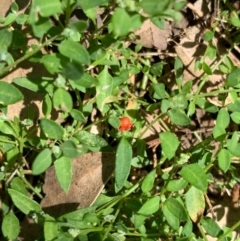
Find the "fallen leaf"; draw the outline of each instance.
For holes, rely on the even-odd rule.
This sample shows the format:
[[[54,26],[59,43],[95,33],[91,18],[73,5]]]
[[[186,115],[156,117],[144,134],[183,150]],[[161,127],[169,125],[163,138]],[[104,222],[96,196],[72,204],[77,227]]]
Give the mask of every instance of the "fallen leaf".
[[[135,30],[135,34],[140,36],[140,40],[138,40],[135,42],[143,44],[144,47],[149,48],[155,47],[156,48],[159,50],[166,50],[168,42],[167,41],[168,38],[171,34],[171,30],[170,25],[166,20],[165,23],[165,29],[160,29],[149,20],[147,20],[142,24],[141,28],[136,31]]]
[[[105,184],[109,179],[113,172],[114,168],[115,153],[103,153],[99,152],[97,153],[87,153],[80,157],[73,159],[73,172],[72,181],[68,193],[65,193],[60,186],[57,180],[54,168],[53,166],[46,171],[45,182],[43,190],[46,195],[42,200],[41,205],[44,211],[53,216],[57,217],[69,212],[76,210],[78,208],[90,206],[94,201],[102,190]]]

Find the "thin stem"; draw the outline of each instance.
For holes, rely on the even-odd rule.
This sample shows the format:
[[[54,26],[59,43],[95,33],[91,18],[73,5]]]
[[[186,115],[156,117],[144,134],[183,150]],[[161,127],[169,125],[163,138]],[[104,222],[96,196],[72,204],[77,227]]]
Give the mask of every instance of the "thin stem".
[[[222,240],[226,237],[227,237],[227,235],[234,231],[234,230],[240,226],[240,220],[236,223],[223,234],[219,237],[217,241],[221,241]]]
[[[202,227],[199,222],[197,225],[202,236],[204,240],[204,241],[208,241],[208,240]]]

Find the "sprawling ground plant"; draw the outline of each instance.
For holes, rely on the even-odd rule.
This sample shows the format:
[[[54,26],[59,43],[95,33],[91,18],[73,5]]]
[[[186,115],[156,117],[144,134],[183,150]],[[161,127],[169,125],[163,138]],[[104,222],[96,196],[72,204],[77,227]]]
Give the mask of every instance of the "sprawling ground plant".
[[[8,240],[16,240],[20,235],[20,226],[25,216],[32,218],[42,229],[37,240],[140,240],[144,241],[157,240],[208,240],[207,234],[219,240],[230,240],[232,231],[240,225],[240,221],[230,228],[219,226],[214,219],[206,216],[206,211],[209,207],[208,189],[210,185],[217,184],[220,189],[231,190],[240,181],[239,170],[240,147],[238,125],[240,121],[239,75],[240,70],[227,55],[240,41],[238,36],[240,21],[236,11],[230,7],[228,0],[222,1],[226,9],[220,15],[229,33],[230,45],[226,53],[220,55],[214,43],[214,36],[219,34],[216,23],[202,36],[207,46],[205,53],[197,60],[195,68],[204,72],[199,78],[184,81],[183,75],[184,65],[179,57],[169,58],[171,70],[164,68],[167,61],[152,57],[142,45],[136,43],[138,37],[133,34],[148,18],[160,28],[164,27],[164,21],[177,22],[181,20],[181,11],[186,4],[185,0],[90,0],[33,0],[25,13],[19,13],[18,5],[14,1],[6,17],[0,19],[0,109],[0,149],[2,154],[0,175],[1,185],[1,234]],[[79,209],[56,218],[44,211],[39,203],[43,197],[42,187],[45,171],[54,164],[58,181],[64,191],[68,192],[72,178],[72,160],[88,152],[109,152],[115,155],[115,170],[111,180],[92,206]],[[9,118],[8,106],[29,99],[23,93],[24,88],[42,97],[42,108],[39,116],[29,108],[29,116]],[[215,119],[215,125],[210,132],[201,136],[196,125],[196,113],[200,109]],[[147,147],[149,143],[143,137],[157,122],[161,127],[161,132],[156,134],[158,145],[156,150],[157,158],[153,156]],[[42,70],[38,75],[15,76],[10,83],[6,81],[6,77],[19,68],[24,68],[24,64],[33,65]],[[216,71],[221,72],[224,77],[218,89],[206,92],[205,88],[209,81],[209,77]],[[185,147],[183,141],[184,129],[189,131],[197,142]],[[216,59],[210,67],[207,59]],[[97,134],[92,131],[92,127],[99,127]],[[140,172],[142,177],[138,177],[133,171]],[[215,175],[221,175],[220,179],[216,182]],[[151,122],[147,122],[147,116],[151,116]],[[217,98],[217,102],[211,101],[213,97]],[[135,180],[130,179],[130,175],[135,176]],[[174,82],[174,88],[170,87]]]

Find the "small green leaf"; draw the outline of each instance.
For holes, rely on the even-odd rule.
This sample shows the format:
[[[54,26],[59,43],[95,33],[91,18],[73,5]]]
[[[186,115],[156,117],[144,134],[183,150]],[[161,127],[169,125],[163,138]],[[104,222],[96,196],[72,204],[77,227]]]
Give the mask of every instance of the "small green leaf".
[[[45,240],[53,240],[58,237],[58,226],[54,218],[48,216],[45,221],[44,224],[44,236]]]
[[[127,12],[122,8],[117,8],[114,12],[111,20],[112,26],[112,30],[113,30],[115,35],[118,36],[123,36],[127,35],[130,31],[131,25],[131,18]]]
[[[138,214],[146,216],[150,215],[158,211],[159,210],[159,206],[160,198],[159,196],[156,196],[150,199],[145,203],[144,202],[143,206],[139,209]]]
[[[41,59],[41,64],[42,62],[45,68],[46,68],[49,73],[53,75],[59,71],[60,65],[60,61],[61,61],[57,54],[55,53],[51,54],[47,54],[43,55]]]
[[[227,77],[226,81],[226,85],[229,87],[234,87],[240,83],[240,68],[235,68]]]
[[[9,213],[3,217],[2,224],[1,229],[2,227],[2,230],[3,236],[9,240],[14,240],[18,237],[20,230],[20,226],[18,218],[14,215],[15,214],[11,212]]]
[[[116,155],[115,175],[115,189],[117,193],[123,186],[127,179],[130,172],[132,155],[132,147],[131,145],[125,137],[122,137],[122,138],[117,148]]]
[[[71,158],[74,158],[78,156],[79,154],[77,150],[77,147],[73,141],[69,140],[65,141],[64,142],[61,146],[61,148],[63,152],[64,156]]]
[[[28,196],[28,192],[23,182],[19,177],[16,177],[12,179],[11,183],[11,187],[12,189],[22,193],[23,194],[27,196]]]
[[[212,71],[210,67],[209,68],[209,64],[208,66],[205,62],[203,62],[202,67],[205,73],[209,75],[212,75]]]
[[[167,9],[170,2],[169,0],[165,0],[157,1],[157,2],[154,0],[142,0],[140,3],[140,5],[143,9],[144,12],[152,16],[156,15],[160,15],[162,13]]]
[[[170,180],[167,185],[166,188],[168,191],[175,192],[181,190],[186,187],[188,183],[183,179],[180,179],[176,180]]]
[[[212,39],[214,36],[214,32],[209,30],[205,32],[204,35],[204,40],[208,42],[211,40],[212,40]]]
[[[231,116],[231,118],[236,124],[240,124],[240,112],[235,112],[231,113],[230,118]]]
[[[174,230],[178,230],[180,225],[180,221],[168,207],[164,202],[163,207],[163,212],[164,216],[166,219],[168,223]]]
[[[83,9],[84,11],[88,9],[91,9],[101,5],[107,4],[110,1],[108,0],[90,0],[92,1],[86,0],[82,0],[78,2],[80,3],[79,4]]]
[[[41,211],[41,207],[38,203],[27,196],[19,192],[12,189],[8,189],[8,192],[12,199],[15,206],[25,214],[27,215],[28,214],[31,212],[39,212]]]
[[[38,13],[43,17],[49,17],[55,14],[62,13],[61,2],[58,0],[50,0],[52,1],[46,0],[34,0],[33,5],[32,3],[32,8],[31,10],[32,14],[36,14]]]
[[[231,155],[229,151],[225,149],[221,149],[219,153],[218,154],[218,163],[219,167],[223,172],[227,172],[230,166],[231,162]]]
[[[86,49],[80,44],[70,39],[69,38],[68,40],[61,42],[58,47],[59,51],[62,55],[67,57],[81,64],[89,64],[90,62],[90,58],[88,53]]]
[[[4,81],[0,81],[0,104],[7,106],[7,105],[14,104],[22,100],[23,100],[23,95],[16,87],[11,84],[8,83]]]
[[[154,169],[149,173],[147,174],[142,183],[141,188],[143,193],[146,193],[151,191],[154,185],[155,177],[156,173],[156,169]]]
[[[67,112],[71,111],[71,110],[73,107],[73,103],[72,98],[68,91],[64,90],[66,89],[59,88],[54,92],[53,97],[53,105],[55,108],[60,109]]]
[[[179,109],[173,108],[175,109],[171,109],[168,113],[170,118],[173,123],[173,124],[182,126],[186,126],[190,124],[191,122],[190,118],[182,111]]]
[[[185,180],[197,188],[205,192],[207,190],[208,184],[207,180],[207,176],[203,169],[196,163],[192,164],[190,164],[186,166],[185,165],[179,173],[184,179]]]
[[[54,164],[55,169],[57,178],[59,183],[63,190],[67,193],[69,189],[71,183],[72,177],[72,162],[70,158],[63,156],[55,161]]]
[[[43,114],[47,117],[51,114],[52,108],[52,102],[50,96],[47,94],[46,94],[43,100],[42,106],[42,110]]]
[[[174,134],[170,132],[163,132],[159,134],[161,135],[160,136],[162,151],[164,155],[165,156],[169,159],[173,158],[175,156],[176,150],[177,150],[180,143],[178,139],[175,134]]]
[[[187,210],[193,222],[198,222],[201,218],[204,212],[205,208],[205,202],[204,195],[203,191],[200,190],[192,186],[185,195],[185,199],[186,205]]]
[[[165,85],[162,83],[152,83],[152,86],[155,92],[155,98],[157,99],[161,99],[166,98]]]
[[[22,87],[30,90],[34,92],[47,93],[52,93],[53,89],[53,79],[51,78],[43,77],[39,78],[27,77],[19,77],[21,78],[16,78],[12,81],[16,84]]]
[[[83,74],[84,72],[82,65],[78,63],[75,61],[68,61],[68,62],[62,65],[62,73],[66,78],[74,81],[79,80]]]
[[[212,219],[213,218],[207,217],[203,217],[201,220],[201,224],[202,224],[207,233],[213,237],[219,237],[222,233],[223,235],[223,230],[221,230],[221,229],[217,223],[217,222]]]
[[[240,144],[238,142],[238,136],[237,132],[234,132],[231,139],[229,140],[227,140],[227,148],[231,154],[235,156],[240,157]]]
[[[74,109],[73,108],[70,112],[70,114],[73,118],[75,120],[79,122],[86,123],[87,120],[86,119],[84,115],[81,111]]]
[[[99,85],[98,85],[96,89],[97,89],[96,101],[98,109],[102,112],[106,103],[107,98],[112,94],[113,86],[113,81],[112,77],[108,72],[108,67],[106,66],[103,70],[98,76]]]
[[[50,166],[52,162],[52,155],[51,151],[47,148],[43,150],[37,155],[37,156],[34,160],[32,166],[32,171],[33,175],[38,175],[46,171],[49,166],[50,168]]]
[[[176,59],[175,57],[174,69],[176,78],[176,82],[177,82],[179,89],[181,86],[181,85],[183,78],[183,64],[180,58],[178,56]]]
[[[134,214],[134,221],[133,222],[136,229],[137,227],[137,229],[141,227],[144,223],[147,218],[146,216],[142,215]]]
[[[85,131],[80,131],[73,135],[81,142],[81,143],[92,147],[103,147],[108,145],[108,144],[105,139],[95,134]]]
[[[92,76],[89,74],[85,72],[84,72],[78,80],[70,81],[72,85],[73,83],[74,85],[74,86],[82,88],[88,88],[93,87],[97,85],[97,79]]]
[[[42,118],[40,122],[40,125],[42,130],[47,138],[57,140],[59,140],[63,138],[64,130],[60,125],[52,120],[46,118]]]
[[[180,222],[183,221],[187,221],[188,218],[187,215],[186,211],[181,203],[176,199],[172,197],[169,197],[163,204],[163,213],[166,219],[169,224],[173,229],[178,230]]]
[[[228,111],[224,108],[223,108],[219,110],[218,115],[216,121],[216,125],[223,129],[227,128],[230,122],[230,119]]]

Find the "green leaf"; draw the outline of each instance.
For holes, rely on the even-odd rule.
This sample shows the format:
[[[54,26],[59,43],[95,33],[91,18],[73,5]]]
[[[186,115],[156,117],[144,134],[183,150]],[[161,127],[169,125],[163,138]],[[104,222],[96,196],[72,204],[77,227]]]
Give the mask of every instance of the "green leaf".
[[[170,3],[170,1],[169,0],[165,0],[157,1],[157,2],[154,0],[142,0],[140,3],[140,7],[142,7],[145,13],[146,13],[152,16],[155,15],[159,15],[165,11]]]
[[[64,129],[57,123],[52,120],[45,118],[41,118],[40,125],[42,130],[47,138],[57,140],[61,140],[63,137],[64,133]]]
[[[93,87],[97,85],[97,79],[92,76],[89,74],[85,72],[84,72],[78,80],[70,81],[71,85],[73,85],[77,87],[81,87],[82,89],[82,87],[87,88]]]
[[[81,64],[76,62],[77,61],[67,61],[67,62],[62,64],[62,74],[68,79],[75,81],[75,80],[79,80],[83,74],[84,72],[83,68]]]
[[[164,216],[166,219],[168,223],[174,230],[178,230],[180,226],[180,222],[179,218],[177,218],[174,214],[168,207],[164,202],[163,207],[163,212]]]
[[[172,197],[169,197],[163,204],[163,213],[166,219],[169,224],[173,229],[178,230],[180,222],[183,221],[187,221],[188,218],[187,215],[186,211],[181,203],[176,199]]]
[[[111,21],[112,25],[112,29],[115,35],[118,36],[124,36],[128,34],[130,30],[131,22],[131,18],[127,12],[122,8],[117,8],[114,12]]]
[[[176,150],[177,150],[180,143],[178,139],[175,134],[174,134],[170,132],[162,132],[164,133],[160,133],[160,137],[161,143],[162,151],[164,155],[165,156],[169,159],[173,158],[175,156]]]
[[[185,199],[186,205],[187,210],[193,222],[198,222],[201,218],[204,212],[205,208],[205,202],[204,195],[203,191],[200,190],[192,186],[185,195]]]
[[[181,190],[186,187],[188,183],[183,179],[178,179],[180,180],[170,180],[167,185],[166,188],[167,190],[171,192],[175,192]]]
[[[19,234],[20,230],[20,226],[18,218],[14,215],[15,214],[11,212],[9,213],[3,217],[2,224],[1,226],[2,230],[3,236],[9,240],[13,240],[17,238]]]
[[[87,120],[86,119],[84,115],[81,111],[74,109],[73,108],[70,112],[70,114],[74,120],[75,120],[79,122],[86,123]]]
[[[7,105],[14,104],[22,100],[23,100],[23,95],[16,87],[11,84],[8,83],[4,81],[0,81],[0,104],[7,106]]]
[[[70,158],[63,156],[55,161],[54,164],[56,175],[59,183],[63,190],[67,193],[70,187],[71,182],[72,178],[72,162]]]
[[[207,217],[203,217],[200,221],[207,233],[213,237],[219,237],[222,233],[223,235],[223,232],[217,223],[217,222],[212,219],[213,218]]]
[[[207,177],[207,176],[203,169],[196,163],[192,164],[190,164],[186,166],[185,165],[179,173],[184,179],[185,180],[197,188],[205,192],[206,192],[208,186]]]
[[[59,51],[62,55],[67,57],[81,64],[89,64],[90,62],[90,58],[88,53],[86,49],[80,44],[70,39],[69,38],[68,40],[61,42],[58,47]]]
[[[141,227],[144,223],[147,218],[146,216],[142,215],[134,214],[134,221],[133,222],[136,229],[137,227],[137,229]]]
[[[225,149],[221,149],[219,153],[218,154],[218,163],[219,167],[223,172],[227,172],[230,167],[231,163],[231,155],[229,151]]]
[[[39,78],[27,77],[22,77],[20,78],[16,78],[12,81],[16,84],[22,87],[30,90],[35,92],[46,93],[52,93],[53,89],[53,79],[51,78],[43,77]]]
[[[227,77],[226,81],[226,85],[229,87],[234,87],[240,83],[240,68],[235,68]]]
[[[58,226],[54,218],[51,217],[47,217],[44,223],[44,236],[45,240],[53,240],[58,237]]]
[[[58,57],[56,53],[52,53],[54,54],[47,54],[43,55],[41,59],[41,64],[42,62],[44,66],[50,74],[55,75],[53,74],[58,73],[60,66],[60,61],[61,61],[59,57]]]
[[[209,42],[209,41],[213,39],[214,35],[214,32],[209,30],[205,32],[203,37],[205,41]]]
[[[181,85],[183,78],[183,64],[180,58],[178,56],[176,59],[175,57],[174,69],[176,78],[176,82],[177,82],[179,89],[181,86]]]
[[[107,4],[110,1],[108,0],[90,0],[92,1],[86,0],[83,0],[79,1],[80,6],[82,7],[84,11],[88,9],[94,8],[101,5]]]
[[[107,144],[106,140],[99,136],[89,132],[85,131],[80,131],[73,135],[82,143],[88,146],[95,147],[103,147],[108,145],[108,142]]]
[[[155,92],[155,96],[153,96],[157,99],[161,99],[166,98],[165,85],[162,83],[152,83],[152,86]]]
[[[142,183],[141,188],[143,193],[146,193],[151,191],[154,185],[155,177],[156,173],[156,169],[154,169],[149,173],[147,174]]]
[[[231,116],[231,118],[236,124],[240,124],[240,112],[235,112],[231,113],[230,118]]]
[[[77,150],[77,147],[73,141],[69,140],[65,141],[64,142],[61,146],[61,148],[63,152],[64,156],[71,158],[74,158],[78,156],[79,154]]]
[[[32,17],[30,19],[31,25],[35,36],[39,38],[42,38],[53,26],[53,25],[49,18],[47,16],[46,18],[38,16],[36,20],[34,15],[32,15]]]
[[[52,108],[52,102],[50,96],[47,94],[46,94],[43,100],[42,105],[42,110],[43,114],[47,117],[51,114]]]
[[[144,202],[143,206],[139,209],[138,214],[146,216],[150,215],[158,211],[159,210],[159,206],[160,198],[159,196],[156,196],[150,199],[145,203]]]
[[[38,13],[43,17],[49,17],[55,14],[62,13],[61,3],[60,0],[50,0],[52,1],[46,0],[34,0],[32,6],[31,13],[34,14],[38,14]]]
[[[38,212],[42,211],[41,208],[41,207],[38,203],[27,196],[19,192],[12,189],[8,189],[8,192],[11,197],[13,202],[15,206],[25,214],[27,215],[28,214],[31,212]]]
[[[231,154],[233,154],[235,156],[240,157],[240,144],[238,142],[238,136],[237,132],[234,132],[231,139],[229,140],[227,140],[227,148]]]
[[[224,129],[227,128],[230,122],[230,119],[228,111],[224,108],[223,108],[219,110],[218,115],[216,121],[216,125],[219,126],[219,127]]]
[[[52,162],[52,154],[50,150],[51,149],[45,148],[47,149],[42,150],[36,157],[33,162],[32,167],[32,171],[33,175],[38,175],[46,171],[49,166],[50,168],[50,166]]]
[[[132,155],[132,147],[131,145],[125,137],[122,137],[122,138],[117,148],[116,155],[115,174],[115,189],[117,193],[123,186],[127,179],[130,172]]]
[[[68,91],[64,90],[66,89],[59,88],[54,92],[53,97],[53,105],[55,108],[60,109],[67,112],[71,111],[71,110],[73,107],[73,103],[72,98]]]
[[[190,124],[191,122],[190,118],[182,111],[179,109],[173,108],[175,109],[171,109],[168,113],[170,118],[173,123],[173,124],[182,126],[186,126]]]
[[[10,29],[6,28],[2,28],[0,31],[0,43],[1,49],[6,49],[10,46],[12,42],[13,34],[12,29],[10,32]]]
[[[103,112],[104,108],[104,106],[106,103],[108,97],[112,94],[113,86],[113,81],[112,77],[108,72],[108,68],[106,65],[102,72],[98,75],[98,78],[99,84],[96,89],[97,89],[96,100],[97,106],[100,111]]]
[[[212,75],[212,71],[208,64],[207,65],[204,61],[202,64],[202,67],[205,73],[209,75]]]
[[[23,182],[19,177],[16,177],[12,179],[11,183],[11,187],[12,189],[22,193],[23,194],[27,196],[28,196],[28,192]]]

